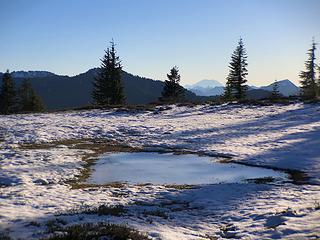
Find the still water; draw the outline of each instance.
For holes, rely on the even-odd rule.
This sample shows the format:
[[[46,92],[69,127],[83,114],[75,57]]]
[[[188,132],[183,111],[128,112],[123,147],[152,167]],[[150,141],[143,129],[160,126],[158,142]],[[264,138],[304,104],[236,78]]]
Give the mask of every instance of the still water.
[[[147,183],[158,184],[191,184],[189,185],[204,184],[231,183],[240,182],[249,179],[272,177],[276,179],[283,179],[287,176],[285,174],[274,170],[228,163],[220,163],[214,162],[212,157],[205,157],[191,154],[183,155],[175,155],[171,153],[164,154],[148,152],[140,152],[136,153],[117,153],[104,155],[96,162],[92,175],[89,179],[89,183],[102,184],[117,182],[125,182],[135,184]]]

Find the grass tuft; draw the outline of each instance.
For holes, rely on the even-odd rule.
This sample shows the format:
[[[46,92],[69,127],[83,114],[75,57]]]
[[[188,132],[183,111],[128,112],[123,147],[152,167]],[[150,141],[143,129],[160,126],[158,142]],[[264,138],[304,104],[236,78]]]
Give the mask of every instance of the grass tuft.
[[[160,217],[164,219],[168,219],[168,215],[164,212],[159,210],[154,210],[156,211],[145,211],[143,212],[144,216],[155,216]]]
[[[251,179],[247,179],[247,182],[251,183],[260,184],[265,184],[270,183],[275,181],[276,180],[272,177],[265,177],[261,178],[257,178]]]
[[[47,230],[49,233],[53,233],[60,230],[63,225],[66,225],[66,222],[64,220],[57,218],[50,220],[46,223]]]
[[[171,188],[179,190],[195,189],[200,188],[199,186],[186,184],[168,184],[164,186],[167,188]]]
[[[126,225],[118,225],[110,223],[105,223],[91,224],[83,224],[75,225],[60,229],[60,233],[52,236],[42,240],[92,240],[101,239],[124,240],[129,240],[127,239],[136,240],[147,240],[149,239],[147,235],[143,234],[132,228]]]
[[[122,205],[110,206],[102,205],[98,207],[91,210],[92,211],[85,212],[88,214],[98,214],[99,216],[104,215],[120,216],[124,214],[126,211],[126,210]]]
[[[76,209],[73,209],[63,213],[57,215],[61,216],[66,215],[86,214],[96,214],[100,216],[104,215],[119,216],[123,215],[127,210],[123,207],[125,206],[119,205],[110,206],[104,205],[99,205],[101,206],[93,207],[84,207]]]

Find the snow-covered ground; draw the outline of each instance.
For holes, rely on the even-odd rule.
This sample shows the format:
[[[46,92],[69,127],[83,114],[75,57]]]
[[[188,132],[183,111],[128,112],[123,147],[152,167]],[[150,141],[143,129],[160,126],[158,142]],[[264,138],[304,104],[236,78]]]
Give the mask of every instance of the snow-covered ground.
[[[248,106],[232,105],[184,107],[176,107],[163,111],[133,113],[117,111],[104,111],[100,110],[64,112],[59,113],[0,116],[0,185],[4,185],[0,189],[0,232],[7,232],[11,237],[27,239],[43,237],[47,221],[57,218],[62,219],[68,224],[84,222],[110,221],[117,223],[127,223],[140,231],[148,233],[153,239],[209,239],[209,237],[255,239],[281,238],[296,239],[317,239],[320,235],[320,105],[291,104],[286,106]],[[232,160],[257,165],[304,171],[310,178],[306,184],[298,185],[291,182],[262,184],[249,183],[206,185],[199,188],[181,190],[158,186],[127,186],[123,188],[107,187],[83,189],[72,189],[65,181],[78,175],[82,167],[82,157],[91,150],[75,149],[62,145],[50,148],[26,149],[20,146],[25,143],[39,143],[73,139],[97,139],[95,138],[110,139],[136,147],[163,148],[177,148],[232,156]],[[53,216],[55,214],[86,206],[97,206],[102,205],[125,205],[126,213],[122,216],[74,215],[70,216]],[[163,214],[148,214],[157,211]]]

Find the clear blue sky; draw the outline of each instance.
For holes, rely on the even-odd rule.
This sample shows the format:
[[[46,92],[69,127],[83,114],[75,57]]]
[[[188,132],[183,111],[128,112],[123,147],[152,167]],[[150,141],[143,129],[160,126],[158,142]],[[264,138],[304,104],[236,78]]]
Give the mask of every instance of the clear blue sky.
[[[224,83],[228,72],[228,62],[240,36],[244,39],[248,54],[249,72],[248,79],[250,85],[263,85],[271,83],[276,79],[288,78],[297,83],[299,71],[303,68],[307,50],[313,36],[320,42],[320,0],[0,0],[0,30],[0,71],[11,70],[46,70],[65,75],[74,75],[86,71],[90,68],[99,66],[99,60],[112,37],[117,45],[118,52],[123,62],[124,70],[137,75],[165,80],[166,74],[173,65],[179,66],[182,78],[182,84],[188,84],[203,79],[215,79]],[[318,51],[318,63],[320,63],[320,51]]]

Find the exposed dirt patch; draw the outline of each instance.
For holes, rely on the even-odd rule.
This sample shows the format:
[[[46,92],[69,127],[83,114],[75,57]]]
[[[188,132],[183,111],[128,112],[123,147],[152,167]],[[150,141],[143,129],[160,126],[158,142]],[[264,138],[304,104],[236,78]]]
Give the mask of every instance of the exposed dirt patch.
[[[140,148],[135,148],[115,141],[103,139],[72,139],[70,140],[64,140],[47,143],[33,144],[27,144],[21,145],[22,149],[30,150],[35,149],[41,149],[56,148],[60,146],[65,146],[71,149],[75,149],[88,150],[88,152],[83,155],[82,160],[83,160],[82,167],[83,167],[79,175],[74,179],[67,181],[66,183],[71,185],[73,189],[87,188],[102,187],[107,187],[122,188],[127,184],[118,182],[99,185],[86,183],[85,180],[91,175],[92,171],[92,166],[96,161],[100,155],[107,153],[122,152],[138,152],[143,150]]]
[[[164,148],[142,147],[138,148],[129,146],[125,144],[116,141],[104,139],[68,139],[64,140],[56,141],[50,143],[28,144],[21,145],[21,149],[41,149],[56,148],[60,146],[65,146],[72,149],[88,150],[89,151],[82,156],[83,163],[82,164],[83,167],[79,175],[75,178],[65,183],[70,184],[73,189],[98,188],[106,188],[110,187],[115,188],[123,188],[127,185],[126,183],[118,182],[103,184],[95,184],[87,183],[86,181],[90,176],[92,172],[92,167],[98,159],[100,155],[107,153],[124,152],[143,152],[172,153],[177,155],[192,154],[200,156],[212,157],[219,160],[222,163],[232,163],[255,167],[259,167],[284,172],[288,174],[290,179],[296,184],[304,184],[308,182],[309,178],[305,173],[297,170],[283,169],[274,167],[251,164],[233,160],[231,155],[218,153],[214,152],[196,151],[186,149]],[[169,184],[164,187],[179,189],[177,190],[193,189],[198,186],[185,184],[183,185]],[[269,183],[274,180],[269,178],[260,180],[254,178],[251,182],[258,183]],[[138,185],[141,186],[150,185],[147,183]]]
[[[263,168],[267,169],[271,169],[276,171],[280,171],[285,173],[288,174],[288,178],[293,181],[291,182],[298,185],[303,184],[310,184],[309,179],[310,181],[310,178],[305,172],[298,170],[287,169],[281,168],[265,165],[259,165],[248,163],[243,162],[230,159],[223,159],[218,162],[223,163],[233,163],[242,165],[246,166]],[[257,182],[259,183],[263,183],[264,180],[268,180],[267,181],[270,179],[265,179],[261,181],[263,182]],[[271,182],[273,181],[268,181]]]

